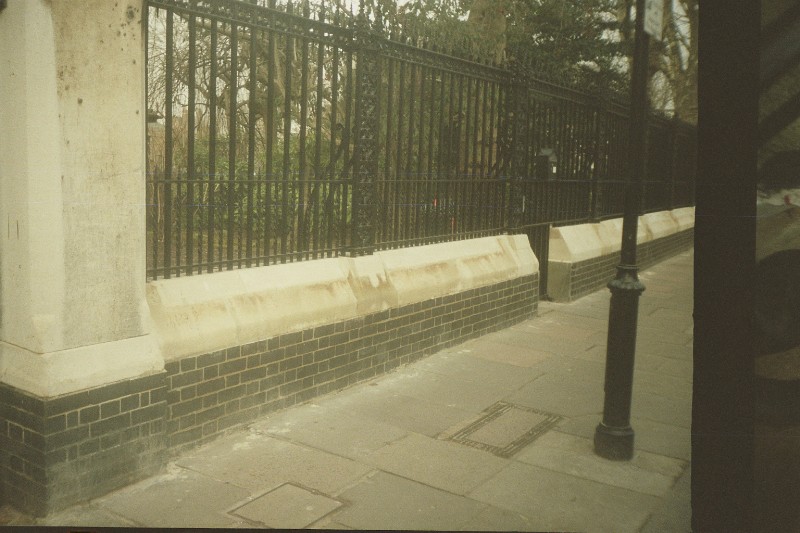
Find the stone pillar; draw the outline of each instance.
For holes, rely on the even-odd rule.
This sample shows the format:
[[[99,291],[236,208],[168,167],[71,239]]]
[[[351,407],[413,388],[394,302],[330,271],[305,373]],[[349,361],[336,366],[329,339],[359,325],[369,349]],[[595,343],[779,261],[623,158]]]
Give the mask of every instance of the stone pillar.
[[[125,439],[108,431],[130,429],[134,410],[150,402],[150,391],[163,386],[163,359],[149,330],[149,313],[145,298],[145,96],[143,0],[10,0],[0,15],[0,216],[3,228],[0,234],[0,409],[0,471],[7,501],[41,515],[59,501],[65,502],[98,480],[87,477],[102,450],[108,459],[125,456],[118,447],[136,440],[131,432]],[[106,482],[135,467],[133,460],[124,465],[117,459],[114,470],[101,476]],[[126,396],[128,410],[110,405],[94,419],[101,402],[119,402]],[[58,484],[69,478],[74,486],[64,489]]]

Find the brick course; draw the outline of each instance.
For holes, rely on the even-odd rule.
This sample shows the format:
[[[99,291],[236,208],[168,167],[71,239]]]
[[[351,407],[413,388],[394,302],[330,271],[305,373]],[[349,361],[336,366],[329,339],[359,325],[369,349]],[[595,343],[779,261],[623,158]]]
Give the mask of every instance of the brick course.
[[[537,306],[538,274],[478,289],[391,309],[344,321],[290,333],[222,351],[194,356],[166,364],[168,384],[167,430],[168,448],[175,453],[208,441],[224,430],[262,415],[371,378],[447,347],[495,330],[504,328],[534,315]]]
[[[162,463],[165,444],[164,419],[166,413],[165,372],[154,375],[120,382],[103,387],[44,400],[0,383],[0,430],[0,484],[4,501],[26,512],[37,515],[103,494],[156,471]]]

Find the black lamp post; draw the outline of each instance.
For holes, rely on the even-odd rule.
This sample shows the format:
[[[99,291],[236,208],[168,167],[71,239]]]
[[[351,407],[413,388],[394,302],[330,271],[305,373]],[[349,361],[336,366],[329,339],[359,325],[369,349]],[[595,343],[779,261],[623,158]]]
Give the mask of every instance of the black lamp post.
[[[638,217],[641,206],[641,181],[646,169],[646,122],[648,111],[647,83],[648,79],[648,37],[644,30],[645,0],[636,0],[635,43],[632,70],[632,93],[629,150],[630,156],[626,178],[621,257],[616,276],[608,285],[611,292],[605,374],[605,397],[602,423],[597,426],[594,439],[594,450],[597,455],[614,460],[630,460],[633,456],[634,432],[630,424],[630,417],[639,297],[645,288],[638,278],[636,255]]]

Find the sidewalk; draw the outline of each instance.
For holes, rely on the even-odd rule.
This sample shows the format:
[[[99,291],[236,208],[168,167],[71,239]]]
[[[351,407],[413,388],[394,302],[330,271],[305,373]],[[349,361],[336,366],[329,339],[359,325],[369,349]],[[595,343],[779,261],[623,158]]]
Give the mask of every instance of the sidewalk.
[[[6,523],[71,526],[236,527],[380,529],[665,532],[690,532],[690,426],[691,418],[693,253],[689,250],[640,274],[646,288],[640,302],[632,423],[636,434],[636,454],[631,462],[614,462],[599,458],[591,451],[594,428],[601,419],[609,294],[605,289],[569,304],[541,302],[537,318],[443,351],[366,383],[269,416],[171,461],[165,473],[36,522],[17,515]]]

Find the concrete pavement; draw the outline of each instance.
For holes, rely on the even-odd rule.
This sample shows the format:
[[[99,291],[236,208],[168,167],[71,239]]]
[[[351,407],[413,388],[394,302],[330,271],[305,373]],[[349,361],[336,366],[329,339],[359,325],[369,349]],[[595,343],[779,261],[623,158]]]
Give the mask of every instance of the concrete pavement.
[[[568,304],[541,302],[538,317],[436,354],[371,381],[271,415],[174,459],[162,474],[37,521],[4,509],[0,521],[10,525],[291,528],[660,532],[690,532],[690,440],[692,373],[692,251],[685,252],[640,274],[647,289],[641,298],[632,415],[636,452],[632,462],[614,462],[597,457],[592,450],[594,428],[601,419],[609,293],[605,289]]]

